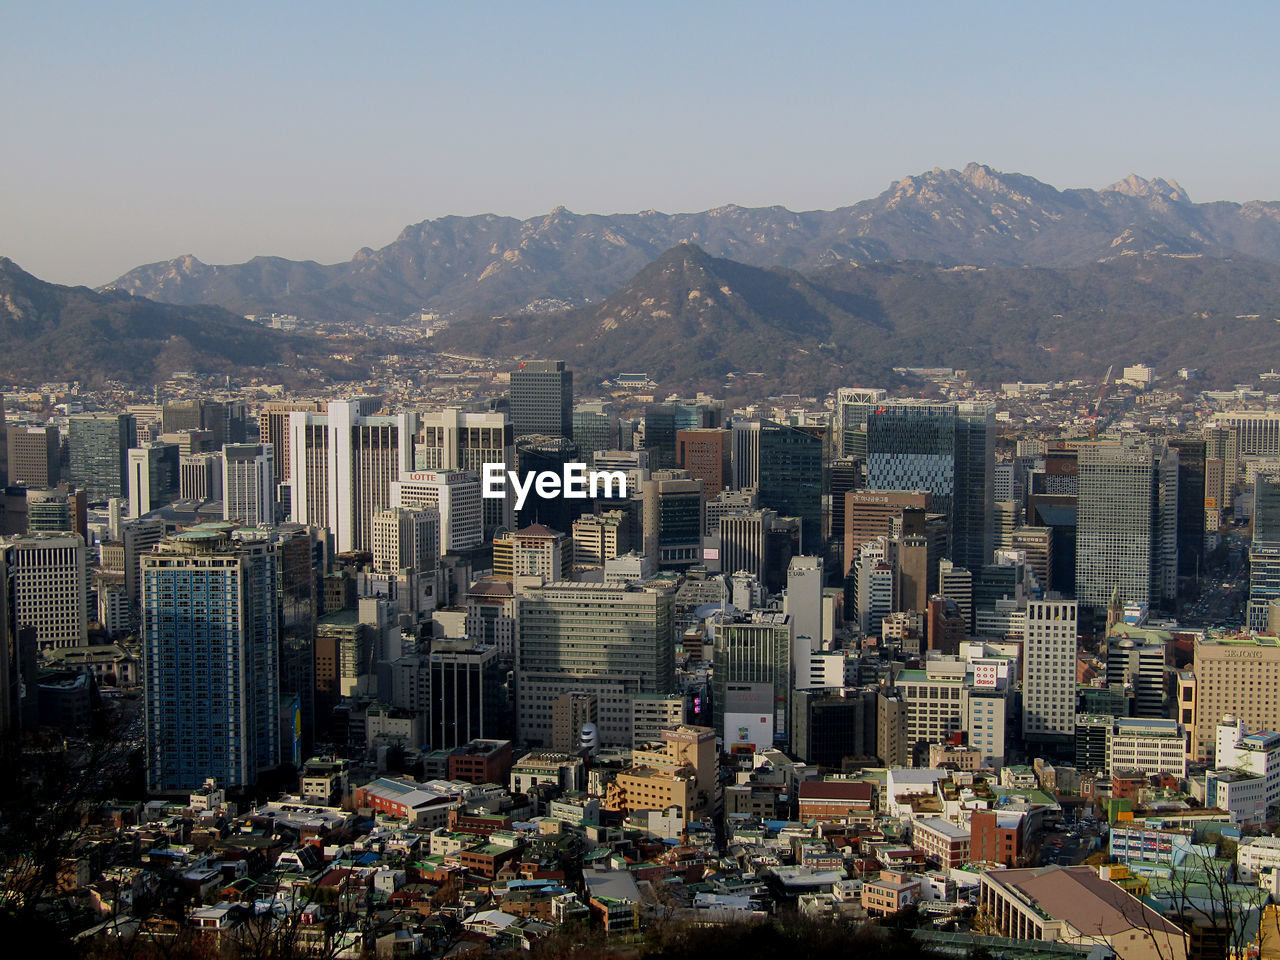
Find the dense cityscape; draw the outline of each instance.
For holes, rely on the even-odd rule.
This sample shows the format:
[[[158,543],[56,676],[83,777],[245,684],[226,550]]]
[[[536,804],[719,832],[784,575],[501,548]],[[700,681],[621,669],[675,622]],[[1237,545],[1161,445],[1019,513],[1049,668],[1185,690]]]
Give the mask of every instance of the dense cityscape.
[[[1280,696],[1280,403],[1273,371],[1226,391],[1201,388],[1195,371],[1125,365],[1095,381],[979,385],[960,370],[901,369],[898,387],[845,387],[828,396],[666,397],[643,371],[582,384],[562,360],[505,362],[438,356],[361,383],[322,383],[305,399],[270,384],[179,374],[146,394],[67,383],[11,384],[5,391],[0,711],[15,788],[3,811],[4,911],[83,952],[237,950],[239,955],[428,956],[530,951],[679,955],[678,934],[810,922],[944,956],[1268,957],[1280,937]],[[573,463],[624,481],[571,498],[555,485]],[[494,497],[482,476],[499,470],[510,482]]]
[[[1275,4],[641,3],[15,3],[0,20],[0,677],[0,960],[1267,960],[1280,960],[1280,141]]]

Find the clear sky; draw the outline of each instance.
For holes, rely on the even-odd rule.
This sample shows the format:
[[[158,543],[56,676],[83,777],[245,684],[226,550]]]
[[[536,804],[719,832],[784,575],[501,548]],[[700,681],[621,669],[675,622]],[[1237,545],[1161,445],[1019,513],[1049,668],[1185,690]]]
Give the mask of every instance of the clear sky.
[[[902,175],[977,161],[1059,185],[1102,187],[1132,172],[1178,180],[1195,200],[1280,199],[1280,60],[1275,55],[1280,6],[1272,3],[927,3],[469,2],[429,3],[161,3],[8,0],[0,14],[0,252],[53,282],[100,284],[139,264],[190,253],[209,263],[238,262],[260,253],[333,262],[390,242],[407,223],[450,214],[537,215],[561,203],[576,212],[689,211],[730,203],[828,209],[876,195]]]

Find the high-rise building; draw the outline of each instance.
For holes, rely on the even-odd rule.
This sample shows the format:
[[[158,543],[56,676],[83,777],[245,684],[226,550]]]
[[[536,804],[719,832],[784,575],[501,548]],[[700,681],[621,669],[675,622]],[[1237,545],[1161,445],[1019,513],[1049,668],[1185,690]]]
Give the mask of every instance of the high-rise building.
[[[220,524],[194,528],[162,542],[142,563],[142,589],[147,786],[150,792],[186,793],[213,776],[221,787],[252,786],[263,772],[278,765],[280,757],[280,685],[278,639],[280,608],[277,548],[262,531],[262,539],[243,539]]]
[[[731,427],[732,451],[731,457],[733,486],[736,490],[757,489],[759,482],[760,450],[760,434],[763,421],[734,419]]]
[[[223,489],[223,469],[222,452],[203,452],[199,453],[181,455],[179,462],[179,499],[201,502],[222,499]]]
[[[416,415],[418,424],[414,442],[413,471],[445,472],[469,471],[483,477],[485,463],[502,463],[506,471],[517,467],[512,423],[505,411],[467,411],[452,407],[420,412]],[[499,526],[510,528],[514,525],[514,497],[486,498],[483,502],[483,536],[490,539]]]
[[[877,710],[878,694],[874,687],[860,689],[837,688],[797,690],[793,692],[790,738],[791,752],[804,762],[839,770],[847,760],[873,765],[877,752]]]
[[[605,511],[598,514],[584,516],[575,521],[572,528],[573,558],[575,566],[584,568],[604,566],[605,562],[631,551],[630,520],[622,511]]]
[[[906,535],[924,535],[926,531],[927,514],[931,504],[931,496],[927,490],[868,490],[850,490],[845,495],[844,519],[843,528],[845,568],[846,574],[856,560],[863,545],[881,536]]]
[[[822,649],[825,635],[823,615],[823,563],[819,556],[796,556],[791,558],[787,571],[787,586],[784,607],[792,622],[795,639],[792,657],[793,665],[808,662],[811,654]]]
[[[573,566],[573,542],[564,534],[540,524],[532,524],[520,530],[508,533],[494,540],[494,575],[507,578],[524,577],[540,577],[544,583],[570,580]]]
[[[259,407],[259,443],[272,445],[276,455],[275,462],[278,483],[287,484],[291,482],[291,447],[290,414],[296,412],[324,413],[325,405],[320,401],[267,401]]]
[[[209,435],[209,449],[217,450],[227,443],[244,442],[244,425],[242,405],[198,399],[166,402],[161,407],[161,433],[175,433],[181,431],[207,431]]]
[[[719,616],[713,624],[712,704],[715,729],[722,731],[726,745],[735,741],[732,731],[742,724],[742,717],[748,714],[759,716],[758,706],[763,706],[767,729],[766,734],[771,739],[786,737],[792,690],[791,654],[794,638],[794,626],[789,616],[780,612],[760,610]]]
[[[677,443],[676,410],[673,404],[650,404],[645,407],[644,420],[644,448],[649,454],[651,468],[657,470],[677,467]]]
[[[1252,632],[1262,632],[1269,629],[1268,622],[1269,608],[1272,601],[1280,597],[1280,477],[1259,473],[1254,482],[1254,505],[1252,521],[1252,535],[1249,553],[1249,596],[1247,612],[1247,628]]]
[[[516,471],[523,482],[529,482],[527,478],[544,472],[562,475],[568,464],[582,462],[576,442],[565,438],[526,434],[516,442]],[[561,530],[570,530],[574,521],[583,514],[592,512],[592,501],[588,499],[571,499],[561,496],[558,488],[554,493],[544,496],[535,482],[529,489],[525,501],[517,512],[515,523],[523,527],[536,522]],[[514,499],[510,483],[507,487],[508,498]]]
[[[72,483],[85,489],[90,501],[101,501],[126,495],[128,451],[137,445],[136,424],[133,417],[127,414],[85,414],[68,417],[69,478]]]
[[[884,400],[870,412],[867,424],[867,486],[877,490],[928,490],[931,495],[932,509],[948,516],[950,559],[972,569],[990,561],[994,547],[994,406],[988,403],[911,400]]]
[[[223,447],[223,518],[254,526],[270,526],[276,522],[275,448],[269,444],[228,444]]]
[[[1206,509],[1219,513],[1230,508],[1238,479],[1240,450],[1238,431],[1228,423],[1211,423],[1204,428],[1203,434],[1206,445]]]
[[[329,402],[324,415],[302,412],[289,414],[293,521],[327,528],[333,533],[337,552],[370,549],[371,527],[373,514],[392,505],[391,485],[412,462],[413,415],[378,416],[361,414],[362,399]]]
[[[844,457],[832,461],[827,472],[827,526],[825,532],[825,537],[837,539],[840,556],[843,563],[846,497],[847,493],[859,488],[862,477],[862,463],[855,457]]]
[[[287,761],[294,752],[294,738],[301,756],[312,756],[316,725],[315,695],[316,691],[316,623],[319,610],[316,572],[324,566],[318,547],[323,541],[323,532],[315,528],[285,522],[272,528],[270,535],[277,547],[279,571],[281,613],[279,642],[280,690],[282,702],[296,698],[300,716],[300,731],[285,716],[283,725],[293,735],[282,740],[280,756]]]
[[[428,715],[427,740],[433,749],[451,750],[472,740],[507,736],[511,734],[505,682],[506,671],[500,663],[497,648],[474,645],[469,641],[435,641],[432,646],[430,656],[430,704]]]
[[[820,550],[823,539],[822,508],[823,480],[823,439],[813,432],[769,421],[762,421],[759,433],[758,499],[762,507],[774,510],[781,516],[798,518],[801,522],[801,550],[814,555]]]
[[[88,645],[87,571],[85,542],[77,533],[38,533],[8,538],[0,542],[11,583],[11,622],[17,630],[33,626],[40,651]]]
[[[1167,444],[1178,453],[1178,515],[1177,519],[1178,573],[1180,577],[1197,578],[1201,575],[1204,564],[1204,545],[1206,478],[1206,442],[1201,438],[1171,438]]]
[[[717,570],[732,575],[745,571],[763,583],[766,577],[768,540],[767,535],[777,517],[775,511],[755,509],[728,513],[719,519],[718,528],[718,557],[707,562],[718,562]]]
[[[1078,506],[1078,459],[1076,450],[1056,447],[1044,451],[1042,460],[1037,461],[1029,476],[1029,491],[1026,508],[1026,522],[1028,526],[1048,528],[1051,532],[1052,561],[1050,567],[1052,575],[1045,588],[1069,596],[1074,594],[1077,550]]]
[[[1163,718],[1168,716],[1170,688],[1173,674],[1172,645],[1161,638],[1137,631],[1132,636],[1121,626],[1107,637],[1106,679],[1108,684],[1123,684],[1131,694],[1130,716],[1140,718]]]
[[[422,572],[434,571],[440,552],[441,541],[439,511],[434,506],[414,509],[393,507],[375,514],[372,530],[373,538],[372,550],[375,572],[392,575],[406,569]]]
[[[1023,734],[1028,743],[1040,743],[1074,752],[1078,610],[1077,602],[1054,601],[1030,601],[1027,608],[1023,674]]]
[[[954,601],[965,619],[969,633],[973,635],[975,626],[974,609],[974,584],[972,572],[965,568],[955,565],[952,561],[944,559],[939,562],[938,578],[940,594]]]
[[[1052,589],[1053,563],[1053,528],[1022,526],[1012,532],[1010,547],[1025,554],[1027,564],[1031,567],[1041,588],[1046,591]]]
[[[510,402],[512,427],[516,438],[528,435],[538,435],[556,438],[572,439],[573,375],[571,370],[566,369],[564,361],[533,360],[523,362],[511,373]]]
[[[663,568],[685,568],[701,561],[702,532],[704,525],[704,502],[702,481],[693,479],[666,479],[657,478],[644,481],[642,488],[643,510],[643,552],[655,566]]]
[[[732,479],[731,446],[732,431],[720,428],[701,428],[678,431],[676,437],[676,459],[678,466],[687,471],[692,478],[704,480],[704,497],[710,500],[729,487]]]
[[[1212,427],[1227,427],[1235,432],[1235,457],[1280,457],[1280,411],[1269,410],[1265,411],[1232,411],[1215,414],[1211,422]]]
[[[552,707],[561,694],[582,693],[595,695],[599,704],[599,733],[601,745],[630,745],[632,741],[632,699],[639,694],[666,694],[674,683],[673,640],[673,595],[667,591],[599,584],[555,583],[525,590],[516,598],[517,650],[518,739],[526,743],[551,746],[553,726]]]
[[[61,484],[54,488],[40,490],[31,488],[26,491],[27,517],[27,530],[31,533],[76,533],[88,543],[87,516],[88,512],[86,491]]]
[[[1243,634],[1196,638],[1193,659],[1193,680],[1189,685],[1179,681],[1179,705],[1189,696],[1196,706],[1190,722],[1194,730],[1188,758],[1199,763],[1214,762],[1217,726],[1224,718],[1230,716],[1242,722],[1249,730],[1280,731],[1280,697],[1274,694],[1280,690],[1280,640],[1270,635],[1255,636]]]
[[[435,509],[439,513],[440,554],[458,553],[477,548],[483,541],[483,515],[481,483],[478,475],[470,471],[457,470],[453,471],[418,471],[404,474],[390,484],[391,507],[412,509],[427,508]]]
[[[130,517],[139,518],[171,502],[180,491],[180,452],[178,446],[156,441],[128,450],[128,491]]]
[[[1083,443],[1078,447],[1078,513],[1076,547],[1076,597],[1083,604],[1105,608],[1117,586],[1126,602],[1157,605],[1176,596],[1177,558],[1177,453],[1162,444],[1130,440]]]
[[[835,452],[840,457],[856,457],[865,462],[868,446],[867,426],[870,414],[879,407],[887,395],[885,389],[852,387],[837,389],[835,413]]]
[[[60,479],[60,442],[58,428],[52,424],[41,427],[19,427],[11,426],[7,428],[7,471],[9,484],[40,488],[45,488],[56,485]]]
[[[585,460],[599,451],[619,449],[619,435],[618,418],[612,403],[605,401],[583,401],[574,407],[572,419],[572,436]]]

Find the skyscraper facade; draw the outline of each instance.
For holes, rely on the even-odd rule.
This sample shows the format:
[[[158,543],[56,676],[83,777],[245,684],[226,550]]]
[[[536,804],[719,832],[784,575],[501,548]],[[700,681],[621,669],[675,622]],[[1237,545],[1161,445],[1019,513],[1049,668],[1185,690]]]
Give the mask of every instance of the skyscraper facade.
[[[390,485],[412,462],[412,444],[415,422],[412,414],[385,416],[361,414],[361,399],[329,402],[324,416],[301,411],[290,414],[291,486],[292,519],[301,523],[326,527],[333,533],[336,551],[370,550],[372,539],[372,517],[379,511],[391,505]]]
[[[459,408],[452,407],[416,413],[417,429],[414,439],[414,458],[412,468],[416,471],[471,471],[480,477],[486,463],[503,463],[506,469],[515,469],[516,463],[513,429],[509,415],[502,411],[464,411]],[[498,527],[512,528],[514,521],[514,497],[484,499],[483,506],[484,535],[490,538]]]
[[[573,372],[566,369],[564,361],[532,360],[521,363],[511,374],[510,402],[512,423],[515,438],[533,434],[572,440]]]
[[[224,519],[237,521],[254,526],[269,526],[276,522],[275,450],[271,444],[226,444],[222,454],[223,476],[222,486],[224,510]]]
[[[602,745],[630,745],[632,738],[632,699],[639,694],[668,694],[674,681],[673,639],[673,595],[667,591],[583,583],[554,583],[526,590],[516,598],[518,727],[519,740],[532,744],[551,745],[554,703],[561,694],[584,693],[596,696],[599,706],[599,732]]]
[[[90,501],[104,501],[109,498],[125,496],[127,490],[126,473],[129,449],[137,445],[136,424],[132,416],[125,414],[86,414],[73,416],[68,419],[69,480],[74,484],[85,488]]]
[[[1176,596],[1177,554],[1177,453],[1161,443],[1132,440],[1081,443],[1078,450],[1078,507],[1076,557],[1076,598],[1083,604],[1104,608],[1117,588],[1125,602],[1154,605]]]
[[[52,425],[41,427],[7,427],[8,483],[39,488],[52,486],[58,483],[60,478],[60,445],[58,429]]]
[[[583,401],[574,407],[572,419],[572,435],[584,458],[589,459],[596,451],[619,449],[619,440],[618,417],[611,402],[605,401]]]
[[[870,411],[867,426],[867,488],[881,490],[928,490],[933,510],[948,516],[950,558],[959,564],[973,569],[991,561],[994,545],[994,405],[985,403],[908,400],[883,401]]]
[[[780,516],[795,517],[801,520],[801,547],[804,552],[817,554],[822,544],[823,440],[815,434],[786,425],[764,420],[761,424],[759,439],[758,496],[761,507],[775,510]]]
[[[38,533],[13,537],[0,542],[12,583],[12,622],[17,628],[34,627],[39,648],[45,650],[88,645],[88,624],[86,550],[84,540],[76,533]]]
[[[142,563],[142,589],[147,785],[151,792],[188,792],[213,776],[222,787],[252,786],[260,774],[278,764],[280,699],[278,637],[280,607],[277,547],[267,539],[243,539],[218,524],[194,528],[162,542]]]
[[[1075,731],[1076,669],[1078,622],[1078,607],[1076,602],[1054,601],[1032,601],[1028,604],[1024,645],[1023,706],[1023,735],[1028,742],[1071,748]]]
[[[1247,628],[1254,633],[1269,630],[1268,614],[1271,601],[1280,598],[1280,476],[1260,474],[1255,478],[1254,489],[1253,527],[1249,555],[1249,596],[1247,612]]]
[[[128,451],[128,491],[130,516],[137,519],[172,501],[180,490],[180,452],[177,445],[160,442],[151,442]]]

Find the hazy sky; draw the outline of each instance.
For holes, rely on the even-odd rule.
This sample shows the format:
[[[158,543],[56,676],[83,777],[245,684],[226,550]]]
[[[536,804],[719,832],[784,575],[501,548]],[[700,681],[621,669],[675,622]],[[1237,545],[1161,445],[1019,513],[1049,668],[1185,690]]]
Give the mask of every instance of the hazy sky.
[[[1179,180],[1194,200],[1280,199],[1280,71],[1274,51],[1280,12],[1275,4],[993,3],[549,3],[132,3],[8,1],[0,12],[0,252],[49,281],[101,284],[136,265],[190,253],[209,263],[237,262],[261,253],[332,262],[389,243],[405,224],[444,215],[491,212],[527,218],[561,204],[577,212],[688,211],[727,203],[827,209],[873,196],[903,175],[975,160],[1059,185],[1101,187],[1133,172]]]

